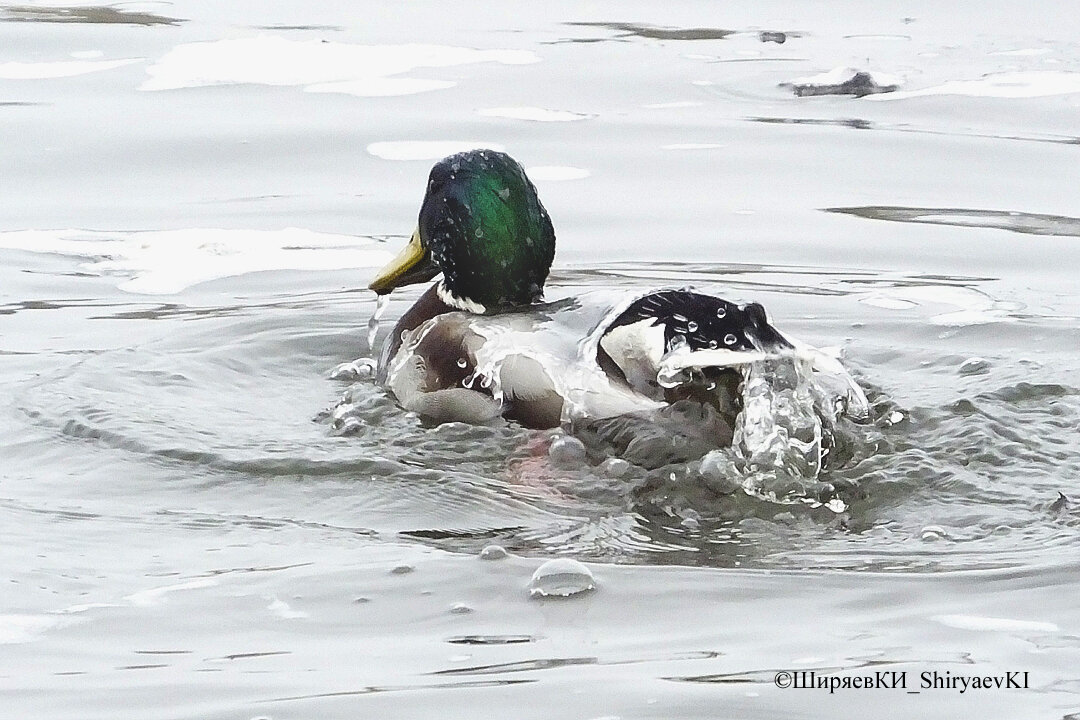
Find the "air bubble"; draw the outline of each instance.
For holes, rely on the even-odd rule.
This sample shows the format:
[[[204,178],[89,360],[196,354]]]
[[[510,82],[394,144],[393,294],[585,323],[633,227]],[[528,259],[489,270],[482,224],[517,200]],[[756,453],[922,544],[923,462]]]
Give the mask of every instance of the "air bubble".
[[[620,458],[609,458],[599,465],[599,470],[605,477],[612,478],[623,478],[630,470],[631,466],[629,462]]]
[[[556,558],[543,563],[533,574],[529,587],[530,596],[535,598],[556,597],[570,597],[591,590],[595,588],[595,580],[590,570],[580,562],[569,558]]]
[[[553,441],[549,449],[549,457],[554,465],[563,468],[574,468],[584,465],[586,458],[586,451],[583,443],[576,438],[569,436],[560,436]]]
[[[923,528],[920,534],[920,538],[925,542],[935,542],[948,539],[948,536],[946,532],[942,527],[935,525],[930,525]]]
[[[500,560],[505,558],[508,556],[508,552],[500,545],[493,544],[483,548],[479,554],[479,558],[483,560]]]

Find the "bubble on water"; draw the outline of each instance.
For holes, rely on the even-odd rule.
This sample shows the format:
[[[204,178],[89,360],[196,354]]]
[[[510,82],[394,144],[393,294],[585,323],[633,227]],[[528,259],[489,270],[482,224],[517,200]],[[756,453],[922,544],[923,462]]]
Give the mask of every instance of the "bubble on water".
[[[738,339],[733,333],[727,333],[724,338],[724,343],[729,346],[737,344]]]
[[[331,380],[355,381],[369,379],[373,377],[375,372],[376,363],[373,359],[364,357],[351,362],[342,363],[337,366],[331,371],[330,376]]]
[[[562,468],[574,468],[584,466],[586,459],[586,451],[583,443],[575,437],[563,435],[555,439],[549,448],[549,457],[553,464]]]
[[[363,422],[357,417],[353,416],[349,416],[340,421],[336,427],[338,435],[344,436],[349,435],[354,435],[360,432],[363,428]]]
[[[454,604],[448,609],[451,614],[468,614],[473,612],[473,608],[467,604],[459,602]]]
[[[391,574],[400,575],[404,574],[408,574],[414,572],[415,568],[414,566],[406,564],[402,564],[394,567],[391,571]]]
[[[631,464],[627,461],[620,458],[609,458],[600,464],[599,469],[600,473],[606,477],[611,478],[622,478],[631,470]]]
[[[960,375],[976,375],[988,373],[990,369],[990,363],[986,359],[979,357],[973,357],[964,361],[959,367],[957,371]]]
[[[493,544],[483,548],[479,554],[479,558],[483,560],[500,560],[508,557],[508,553],[501,545]]]
[[[936,542],[948,539],[948,534],[941,526],[933,525],[928,525],[921,530],[920,539],[926,542]]]
[[[568,597],[595,589],[595,580],[590,570],[579,561],[568,558],[556,558],[543,563],[533,574],[529,587],[530,596],[535,598],[552,597]]]

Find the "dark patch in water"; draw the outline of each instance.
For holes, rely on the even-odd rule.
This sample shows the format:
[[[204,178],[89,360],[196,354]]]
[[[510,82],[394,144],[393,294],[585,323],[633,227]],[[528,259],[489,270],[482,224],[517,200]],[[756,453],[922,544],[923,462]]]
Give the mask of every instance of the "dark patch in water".
[[[800,118],[765,117],[749,117],[748,121],[770,124],[818,125],[825,126],[837,126],[863,130],[871,129],[875,126],[868,120],[856,118],[838,119]]]
[[[329,25],[265,25],[263,26],[254,26],[256,29],[278,31],[319,31],[340,32],[345,30],[343,26]]]
[[[436,671],[429,674],[442,676],[453,675],[495,674],[507,672],[521,672],[550,669],[578,665],[598,665],[600,660],[596,657],[570,657],[568,658],[544,658],[505,663],[475,666]]]
[[[531,643],[537,641],[536,637],[528,635],[467,635],[449,638],[447,642],[451,644],[470,645],[502,645]]]
[[[122,10],[107,6],[81,6],[69,7],[11,5],[0,7],[0,21],[7,22],[87,23],[92,24],[125,24],[151,26],[156,25],[177,25],[186,20],[142,12],[134,12]]]
[[[599,27],[621,32],[619,38],[636,36],[645,38],[661,40],[712,40],[723,39],[735,33],[734,30],[711,28],[674,28],[622,22],[572,22],[564,24],[571,26],[584,27]],[[602,38],[585,40],[594,42],[603,40]]]
[[[893,206],[854,206],[846,207],[821,208],[826,212],[852,215],[863,218],[889,221],[964,227],[1001,229],[1024,234],[1080,237],[1080,218],[1064,216],[1007,211],[958,208],[924,208]]]
[[[781,83],[780,87],[790,87],[797,97],[828,95],[851,95],[857,97],[863,97],[867,95],[892,92],[898,89],[898,85],[885,85],[878,83],[870,73],[862,71],[852,73],[850,77],[841,82],[828,84],[810,83]]]
[[[522,526],[514,526],[516,527],[499,528],[480,530],[416,530],[402,531],[398,534],[402,536],[433,540],[462,539],[487,539],[498,538],[507,533],[520,531],[526,529]]]
[[[1006,135],[948,131],[914,127],[903,125],[883,123],[877,123],[862,119],[828,118],[800,118],[751,116],[746,118],[747,121],[769,124],[825,126],[834,126],[860,130],[873,129],[886,131],[956,137],[977,138],[995,140],[1007,140],[1072,145],[1080,145],[1080,137],[1072,136],[1040,135]],[[772,60],[770,59],[733,59],[719,62],[737,62],[753,60]]]
[[[430,684],[387,686],[368,686],[353,690],[331,692],[271,698],[262,702],[284,702],[354,696],[390,692],[428,690],[461,689],[497,687],[538,682],[532,679],[505,679],[497,680],[469,681],[445,684]]]
[[[1068,509],[1069,503],[1068,497],[1063,493],[1059,491],[1059,496],[1049,507],[1049,511],[1052,513],[1059,513]]]

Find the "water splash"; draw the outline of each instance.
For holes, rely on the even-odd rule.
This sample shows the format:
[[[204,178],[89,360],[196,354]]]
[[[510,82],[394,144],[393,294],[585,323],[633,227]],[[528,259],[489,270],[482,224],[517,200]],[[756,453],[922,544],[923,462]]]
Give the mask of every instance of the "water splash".
[[[385,314],[390,302],[390,294],[384,294],[377,297],[375,308],[368,322],[367,342],[370,353],[374,354],[374,346],[380,326],[381,317]]]

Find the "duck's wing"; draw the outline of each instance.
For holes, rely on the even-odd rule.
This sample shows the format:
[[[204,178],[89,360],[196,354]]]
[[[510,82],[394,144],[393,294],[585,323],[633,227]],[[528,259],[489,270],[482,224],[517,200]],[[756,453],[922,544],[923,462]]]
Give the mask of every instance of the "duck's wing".
[[[596,360],[608,374],[623,381],[635,390],[651,397],[666,395],[657,377],[662,368],[677,370],[689,368],[729,368],[769,358],[792,349],[792,344],[769,323],[763,306],[754,302],[741,306],[718,297],[682,290],[665,290],[648,294],[636,300],[607,325],[599,341]]]

